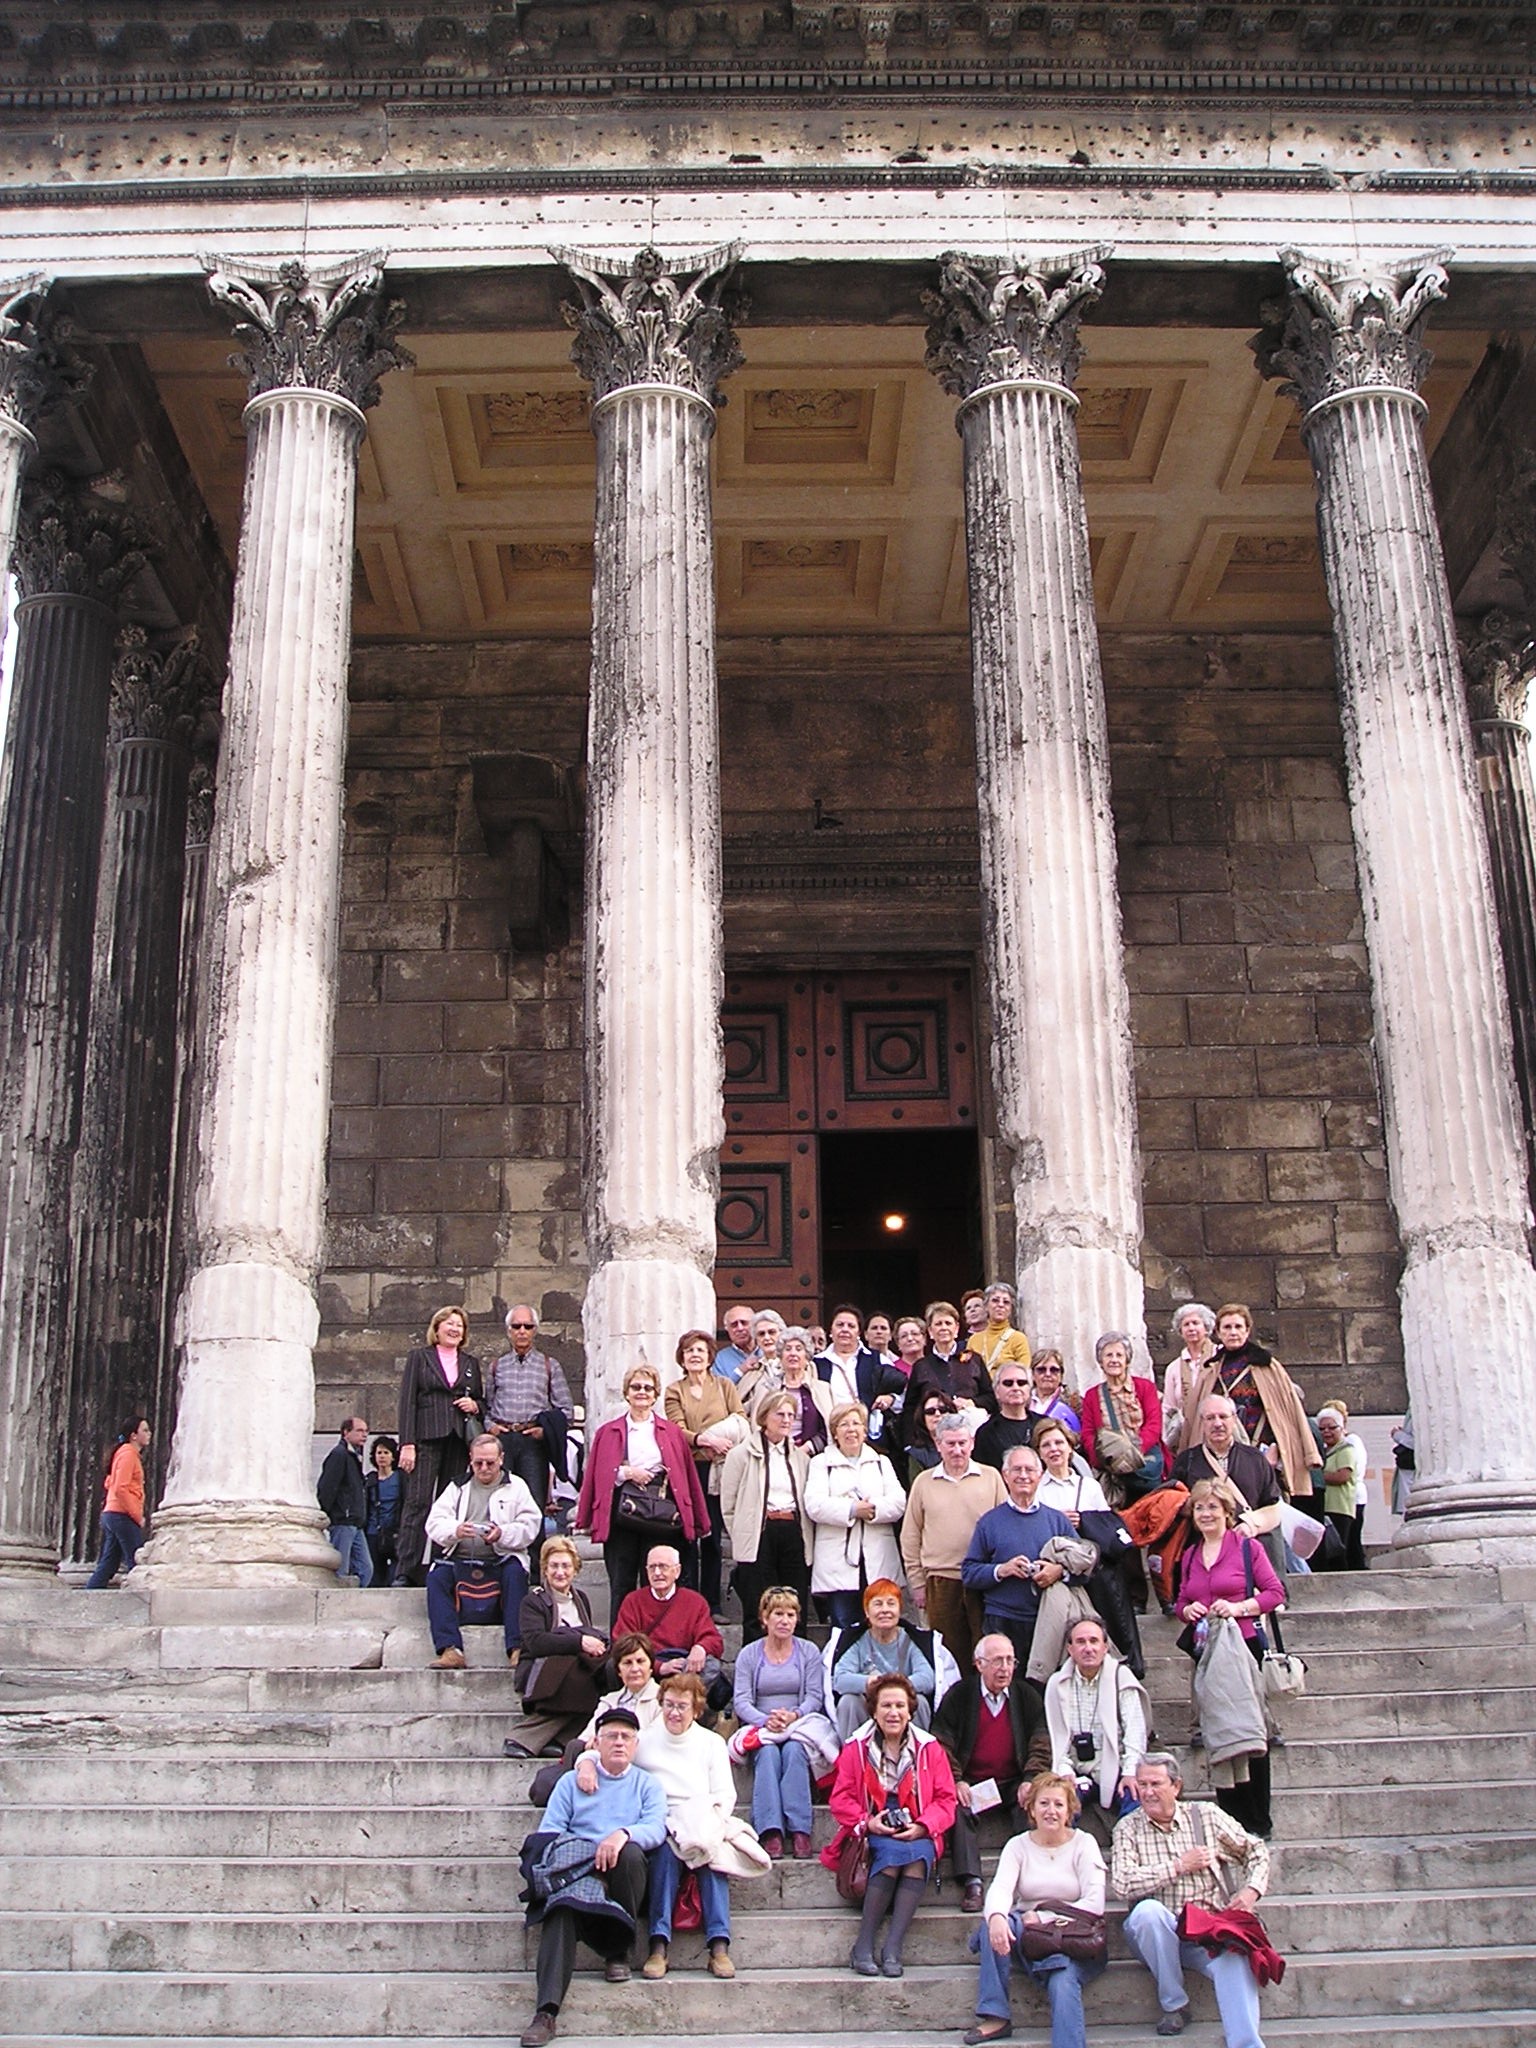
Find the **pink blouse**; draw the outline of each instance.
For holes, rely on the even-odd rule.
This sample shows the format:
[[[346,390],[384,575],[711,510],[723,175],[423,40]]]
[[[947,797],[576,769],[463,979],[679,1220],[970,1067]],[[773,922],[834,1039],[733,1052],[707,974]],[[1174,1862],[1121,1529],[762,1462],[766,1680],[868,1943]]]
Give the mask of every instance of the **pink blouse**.
[[[1213,1566],[1205,1566],[1202,1540],[1198,1538],[1185,1552],[1182,1560],[1179,1597],[1181,1617],[1188,1619],[1188,1604],[1199,1602],[1208,1607],[1217,1599],[1239,1604],[1249,1599],[1243,1551],[1246,1544],[1251,1557],[1255,1597],[1263,1614],[1284,1605],[1284,1590],[1261,1544],[1229,1528]],[[1252,1616],[1237,1616],[1239,1626],[1245,1638],[1252,1639],[1259,1624]]]

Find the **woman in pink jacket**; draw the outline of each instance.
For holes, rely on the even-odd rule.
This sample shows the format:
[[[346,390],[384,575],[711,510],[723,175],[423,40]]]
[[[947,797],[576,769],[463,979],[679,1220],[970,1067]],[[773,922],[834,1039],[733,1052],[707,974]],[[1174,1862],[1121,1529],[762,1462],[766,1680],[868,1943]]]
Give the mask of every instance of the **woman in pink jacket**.
[[[872,1856],[858,1935],[850,1956],[850,1967],[861,1976],[902,1977],[904,1939],[954,1820],[957,1800],[952,1768],[943,1746],[915,1726],[916,1693],[908,1677],[892,1674],[870,1678],[868,1690],[871,1720],[842,1748],[828,1804],[840,1831],[822,1855],[823,1864],[835,1869],[844,1843],[857,1830],[867,1835]],[[891,1919],[881,1955],[875,1954],[874,1939],[888,1911]]]
[[[611,1612],[616,1615],[621,1601],[642,1579],[647,1552],[658,1542],[675,1546],[687,1562],[693,1547],[709,1527],[708,1507],[684,1430],[656,1411],[661,1389],[658,1371],[646,1364],[631,1367],[622,1381],[626,1410],[600,1427],[589,1444],[574,1525],[602,1546],[611,1594]],[[673,1501],[681,1517],[681,1528],[647,1527],[624,1520],[617,1510],[619,1491],[628,1483]]]

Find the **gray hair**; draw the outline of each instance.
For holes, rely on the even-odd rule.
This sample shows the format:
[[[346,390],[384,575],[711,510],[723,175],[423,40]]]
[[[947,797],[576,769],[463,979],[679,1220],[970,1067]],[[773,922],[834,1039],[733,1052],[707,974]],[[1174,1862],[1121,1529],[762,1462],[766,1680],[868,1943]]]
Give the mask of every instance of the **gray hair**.
[[[1176,1757],[1168,1752],[1148,1752],[1142,1759],[1142,1764],[1147,1767],[1164,1769],[1172,1783],[1182,1785],[1182,1769]]]
[[[975,1433],[974,1427],[966,1415],[958,1412],[944,1412],[934,1420],[931,1433],[936,1443],[939,1437],[947,1435],[962,1435],[968,1438],[973,1438]]]
[[[983,1291],[984,1296],[989,1296],[997,1291],[1007,1294],[1011,1304],[1016,1301],[1016,1293],[1014,1287],[1009,1283],[1000,1279],[995,1279],[986,1285]]]
[[[1216,1326],[1216,1317],[1214,1311],[1204,1303],[1191,1301],[1175,1308],[1170,1325],[1170,1334],[1174,1339],[1182,1341],[1180,1325],[1187,1316],[1194,1315],[1199,1318],[1208,1338],[1214,1334]]]
[[[1123,1345],[1130,1357],[1134,1358],[1134,1344],[1130,1335],[1122,1331],[1112,1330],[1104,1333],[1097,1339],[1094,1347],[1096,1363],[1102,1364],[1103,1355],[1107,1348],[1115,1344]]]
[[[766,1309],[758,1312],[753,1316],[753,1324],[754,1330],[759,1323],[768,1322],[775,1326],[782,1337],[786,1329],[786,1325],[783,1318],[778,1312],[771,1309]]]
[[[809,1331],[803,1326],[785,1326],[781,1321],[780,1328],[780,1351],[791,1341],[797,1341],[803,1345],[809,1356],[812,1352]]]

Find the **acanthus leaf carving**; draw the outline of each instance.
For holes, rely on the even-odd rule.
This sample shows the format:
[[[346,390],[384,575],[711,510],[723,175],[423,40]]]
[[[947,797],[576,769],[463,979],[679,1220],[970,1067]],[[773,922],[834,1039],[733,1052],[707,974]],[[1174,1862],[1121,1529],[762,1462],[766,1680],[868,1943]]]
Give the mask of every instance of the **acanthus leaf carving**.
[[[0,412],[28,429],[56,406],[80,396],[93,371],[71,344],[76,333],[72,321],[52,311],[46,302],[52,280],[40,274],[0,284]]]
[[[1449,250],[1365,271],[1309,258],[1293,248],[1280,251],[1287,287],[1286,297],[1262,307],[1263,328],[1251,343],[1262,376],[1280,379],[1282,392],[1298,401],[1304,415],[1326,400],[1357,390],[1401,391],[1416,396],[1432,358],[1421,337],[1429,310],[1446,293]]]
[[[581,294],[581,304],[563,303],[562,316],[575,334],[571,357],[599,400],[617,390],[639,386],[667,386],[695,394],[713,406],[721,405],[718,386],[743,360],[733,323],[743,317],[747,301],[733,279],[741,248],[735,243],[671,264],[652,246],[642,250],[628,263],[609,261],[564,248],[549,252],[571,275]]]
[[[210,297],[231,316],[239,349],[229,360],[247,376],[251,398],[273,390],[309,389],[341,396],[365,412],[380,401],[380,378],[391,369],[410,367],[415,358],[393,338],[406,313],[402,301],[383,301],[383,256],[378,255],[313,269],[294,259],[275,267],[205,258]]]
[[[71,595],[111,605],[144,567],[151,551],[139,526],[107,492],[112,488],[108,478],[83,483],[49,470],[25,485],[12,567],[24,597]]]
[[[195,627],[176,636],[171,642],[154,645],[142,625],[126,626],[119,636],[111,683],[111,739],[152,739],[190,750],[197,738],[214,690],[212,670]]]
[[[1102,293],[1107,248],[1097,247],[1039,263],[949,251],[941,259],[940,289],[921,295],[929,318],[925,364],[948,392],[962,398],[994,384],[1022,381],[1050,382],[1071,389],[1081,360],[1080,320]]]

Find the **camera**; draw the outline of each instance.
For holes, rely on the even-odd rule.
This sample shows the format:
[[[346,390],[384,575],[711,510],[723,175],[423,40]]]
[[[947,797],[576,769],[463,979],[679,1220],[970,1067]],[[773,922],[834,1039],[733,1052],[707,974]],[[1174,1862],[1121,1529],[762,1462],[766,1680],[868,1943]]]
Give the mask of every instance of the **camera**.
[[[1073,1758],[1078,1764],[1088,1764],[1094,1760],[1098,1746],[1092,1732],[1076,1732],[1071,1736],[1070,1745]]]
[[[912,1816],[904,1806],[888,1806],[885,1810],[883,1817],[888,1827],[898,1830],[912,1826]]]

